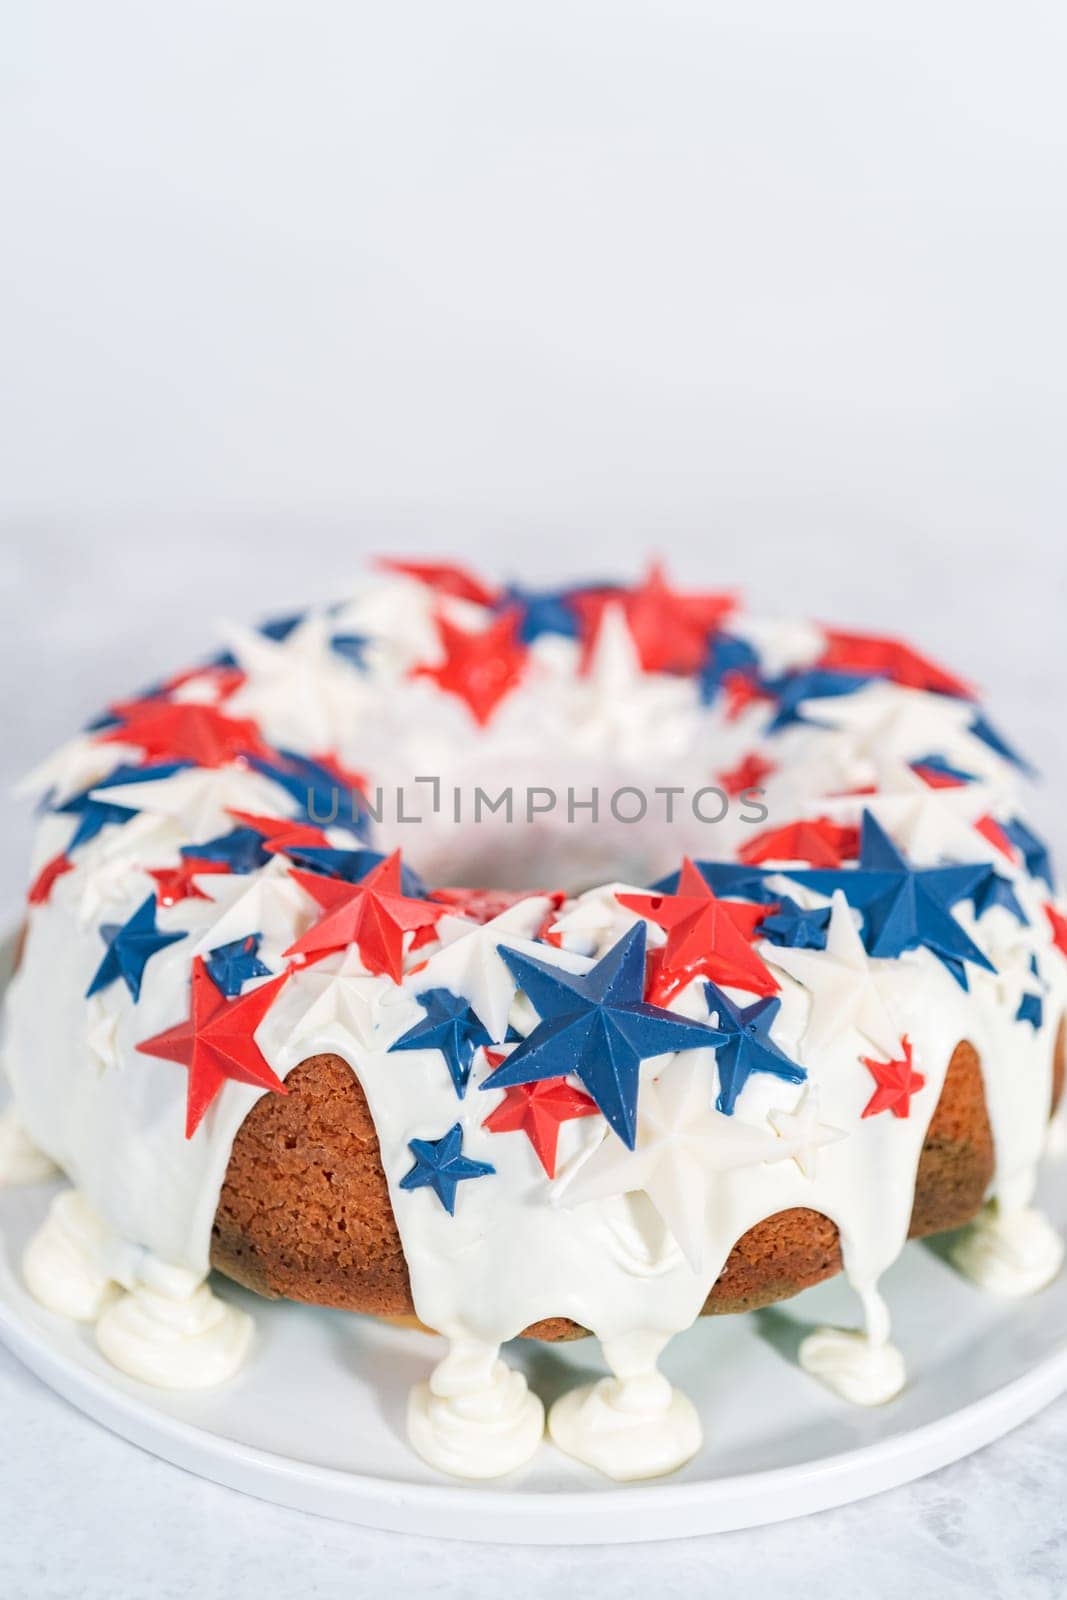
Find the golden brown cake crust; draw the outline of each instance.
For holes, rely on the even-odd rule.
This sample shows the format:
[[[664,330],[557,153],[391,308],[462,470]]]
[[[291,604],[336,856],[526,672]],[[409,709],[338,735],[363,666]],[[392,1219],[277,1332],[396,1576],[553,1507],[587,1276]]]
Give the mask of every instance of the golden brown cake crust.
[[[361,1085],[342,1058],[328,1053],[304,1060],[287,1076],[287,1096],[265,1095],[251,1110],[235,1140],[214,1223],[211,1261],[219,1270],[258,1293],[393,1318],[411,1319],[414,1313],[407,1267],[392,1210],[372,1118]],[[993,1145],[978,1057],[965,1040],[954,1051],[920,1157],[910,1233],[917,1237],[959,1226],[977,1213],[993,1175]],[[837,1227],[819,1212],[796,1207],[759,1222],[736,1243],[704,1307],[705,1313],[742,1312],[786,1297],[839,1271],[842,1263]],[[564,1317],[541,1320],[526,1331],[531,1336],[554,1340],[579,1336],[585,1331]],[[1063,1029],[1057,1047],[1057,1081],[1063,1083]]]

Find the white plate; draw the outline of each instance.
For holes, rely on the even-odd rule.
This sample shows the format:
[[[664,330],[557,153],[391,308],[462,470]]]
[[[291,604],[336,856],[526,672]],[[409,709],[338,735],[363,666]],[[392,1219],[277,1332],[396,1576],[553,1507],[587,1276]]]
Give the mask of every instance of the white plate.
[[[763,1524],[848,1502],[925,1474],[1005,1433],[1067,1388],[1067,1275],[1033,1300],[997,1302],[959,1278],[934,1249],[912,1244],[885,1280],[896,1340],[908,1358],[913,1380],[899,1400],[874,1411],[857,1410],[830,1395],[798,1369],[792,1356],[801,1335],[816,1321],[853,1321],[855,1306],[842,1280],[822,1285],[780,1307],[742,1317],[708,1318],[672,1343],[662,1366],[694,1400],[704,1420],[707,1444],[679,1474],[647,1485],[617,1487],[546,1446],[525,1470],[495,1484],[474,1486],[438,1477],[411,1453],[403,1436],[406,1391],[438,1357],[438,1341],[342,1313],[258,1300],[221,1280],[220,1290],[254,1313],[258,1338],[245,1371],[227,1387],[190,1396],[151,1389],[119,1374],[98,1354],[90,1331],[49,1314],[28,1297],[17,1273],[22,1249],[58,1184],[0,1191],[0,1337],[48,1384],[87,1413],[141,1446],[195,1473],[273,1502],[381,1528],[484,1541],[587,1543],[660,1539]],[[598,1347],[589,1340],[555,1348],[517,1341],[510,1351],[546,1401],[597,1367]],[[1053,1167],[1044,1198],[1058,1224],[1067,1220],[1062,1166]]]

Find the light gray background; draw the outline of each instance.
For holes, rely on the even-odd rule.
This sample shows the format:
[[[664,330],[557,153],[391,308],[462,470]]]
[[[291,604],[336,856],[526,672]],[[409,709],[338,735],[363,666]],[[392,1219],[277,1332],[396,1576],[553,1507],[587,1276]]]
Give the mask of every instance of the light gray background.
[[[183,6],[40,0],[6,10],[0,54],[0,512],[4,719],[0,779],[12,780],[104,700],[203,650],[215,614],[252,615],[332,593],[368,551],[453,552],[535,578],[636,569],[649,549],[666,553],[679,578],[744,585],[759,604],[902,631],[987,686],[992,710],[1040,760],[1048,779],[1037,814],[1064,850],[1065,550],[1067,108],[1063,93],[1067,16],[1059,4],[844,3],[501,0],[187,0]],[[154,1462],[76,1415],[1,1354],[0,1587],[5,1596],[465,1594],[704,1592],[772,1582],[839,1595],[1047,1595],[1064,1589],[1065,1404],[961,1466],[872,1503],[762,1532],[636,1550],[508,1553],[376,1535],[263,1507]],[[10,804],[0,848],[0,907],[15,913],[30,819]]]

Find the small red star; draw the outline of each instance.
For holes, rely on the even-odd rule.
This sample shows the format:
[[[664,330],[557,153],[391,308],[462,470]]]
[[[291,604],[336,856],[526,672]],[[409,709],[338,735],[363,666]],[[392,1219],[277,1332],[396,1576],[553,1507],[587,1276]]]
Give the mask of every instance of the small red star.
[[[837,868],[847,859],[857,858],[859,849],[859,830],[855,827],[836,824],[826,816],[811,820],[802,820],[763,832],[748,840],[738,851],[739,859],[746,864],[755,865],[770,861],[804,861],[815,867]]]
[[[869,1069],[878,1085],[861,1114],[864,1118],[889,1110],[898,1118],[907,1118],[910,1111],[910,1098],[925,1086],[925,1077],[912,1069],[912,1046],[906,1034],[901,1041],[903,1054],[901,1058],[883,1062],[872,1058],[860,1057],[861,1062]]]
[[[185,900],[196,899],[210,900],[210,896],[198,887],[193,880],[196,876],[206,874],[226,874],[229,870],[226,863],[213,860],[184,857],[179,865],[173,868],[148,869],[148,874],[156,881],[156,902],[162,906],[172,906]]]
[[[661,563],[653,563],[641,585],[627,591],[600,590],[576,594],[573,598],[581,626],[584,645],[583,668],[589,664],[607,605],[621,605],[644,671],[691,675],[699,671],[706,659],[709,639],[736,604],[736,597],[727,593],[686,594],[670,589]]]
[[[697,977],[709,978],[717,984],[738,987],[763,997],[776,993],[779,987],[769,970],[752,949],[725,901],[719,901],[696,866],[687,858],[683,863],[674,895],[617,894],[620,904],[655,922],[668,932],[667,944],[650,959],[649,1001],[659,1006]],[[755,921],[767,914],[767,907],[755,907]]]
[[[398,849],[357,882],[330,879],[314,873],[295,871],[291,875],[325,911],[325,915],[286,951],[285,955],[309,955],[356,945],[362,961],[371,974],[388,975],[397,983],[403,975],[403,933],[421,929],[445,915],[445,907],[422,900],[405,897],[401,891],[401,854]]]
[[[909,688],[971,698],[974,692],[970,686],[903,642],[893,638],[830,629],[826,631],[827,645],[816,666],[820,668],[880,676]]]
[[[742,671],[730,671],[723,676],[722,685],[726,715],[729,721],[736,721],[749,705],[761,701],[769,701],[773,697],[761,687],[757,678],[750,673]]]
[[[595,1114],[599,1110],[593,1099],[568,1083],[562,1076],[510,1087],[505,1090],[503,1099],[481,1125],[492,1133],[521,1131],[526,1134],[549,1178],[555,1177],[559,1130],[563,1122]],[[486,1060],[495,1069],[506,1059],[506,1053],[486,1050]]]
[[[254,1039],[254,1033],[289,975],[288,971],[239,997],[228,1001],[211,979],[200,955],[193,962],[191,978],[191,1012],[188,1019],[135,1046],[140,1053],[183,1064],[189,1071],[185,1134],[189,1140],[226,1080],[237,1081],[285,1094],[285,1087],[264,1058]]]
[[[1043,907],[1052,932],[1053,942],[1063,955],[1067,958],[1067,918],[1048,902]]]
[[[379,559],[379,565],[389,570],[415,578],[439,594],[486,606],[493,606],[497,594],[485,585],[477,576],[456,565],[429,562],[409,561],[387,557]]]
[[[735,797],[750,789],[759,789],[765,778],[769,776],[776,770],[775,764],[754,753],[746,756],[733,768],[718,774],[717,783],[728,796]]]
[[[149,759],[163,761],[189,761],[201,767],[220,767],[242,756],[255,755],[266,757],[271,753],[261,740],[258,725],[250,719],[230,718],[211,705],[150,701],[132,709],[119,726],[109,729],[100,736],[101,742],[117,742],[139,746]]]
[[[229,814],[242,824],[260,833],[264,840],[264,849],[271,854],[284,853],[288,850],[302,847],[329,848],[329,839],[319,827],[291,819],[273,818],[232,808],[227,808]]]
[[[480,725],[487,725],[498,704],[520,681],[527,661],[527,651],[519,639],[520,614],[516,608],[509,608],[487,628],[478,632],[469,632],[456,626],[443,617],[437,618],[445,657],[439,665],[421,664],[413,669],[412,675],[432,678],[442,689],[463,699]]]
[[[44,864],[27,892],[28,904],[35,905],[46,903],[49,899],[53,885],[58,878],[72,869],[74,864],[64,853],[60,852]]]

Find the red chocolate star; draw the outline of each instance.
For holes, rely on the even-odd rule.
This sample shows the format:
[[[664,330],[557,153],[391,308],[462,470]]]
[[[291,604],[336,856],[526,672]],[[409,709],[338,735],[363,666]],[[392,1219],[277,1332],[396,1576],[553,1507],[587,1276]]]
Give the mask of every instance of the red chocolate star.
[[[428,898],[440,904],[448,911],[482,925],[491,921],[515,905],[530,898],[547,897],[553,901],[552,911],[558,910],[564,899],[562,892],[543,890],[512,891],[478,888],[460,888],[447,887],[433,890]]]
[[[288,850],[302,847],[329,848],[329,840],[320,828],[292,819],[274,818],[227,807],[229,814],[242,824],[261,834],[264,840],[264,849],[271,854],[284,853]]]
[[[442,689],[463,699],[480,725],[486,725],[500,702],[519,682],[525,668],[528,652],[519,639],[520,614],[516,608],[510,608],[487,628],[478,632],[467,632],[440,616],[438,622],[445,658],[437,665],[421,664],[413,669],[412,675],[430,677]]]
[[[669,933],[666,945],[651,956],[648,997],[652,1004],[662,1005],[696,977],[708,978],[717,984],[737,987],[763,997],[776,993],[779,986],[767,967],[752,950],[726,902],[718,900],[696,866],[687,858],[683,863],[676,892],[670,895],[618,894],[620,904],[655,922]],[[753,923],[768,913],[770,907],[745,908],[754,912]]]
[[[1054,946],[1067,958],[1067,918],[1049,903],[1043,907],[1052,932]]]
[[[49,899],[53,885],[58,878],[72,869],[74,864],[64,853],[60,852],[44,864],[27,892],[28,904],[35,905],[46,903]]]
[[[877,1087],[861,1114],[864,1118],[889,1110],[898,1118],[907,1118],[910,1111],[910,1098],[925,1086],[925,1077],[912,1069],[912,1046],[906,1034],[901,1041],[903,1054],[901,1058],[883,1062],[873,1058],[861,1057],[861,1061],[874,1076]]]
[[[173,868],[148,869],[148,873],[156,882],[156,902],[162,906],[170,906],[189,899],[212,899],[192,881],[196,876],[206,874],[226,874],[230,870],[225,862],[191,857],[184,857],[179,865]]]
[[[740,860],[749,865],[761,864],[767,861],[803,861],[815,867],[837,868],[847,859],[857,858],[859,848],[859,831],[856,827],[837,825],[830,818],[820,817],[813,820],[802,820],[763,832],[746,841],[738,853]]]
[[[583,667],[588,667],[607,605],[621,605],[644,671],[690,675],[699,671],[706,659],[709,639],[736,604],[736,597],[727,593],[686,594],[670,589],[661,563],[653,563],[641,585],[629,591],[594,591],[573,596],[582,631],[584,646]]]
[[[595,1114],[599,1110],[593,1099],[568,1083],[562,1076],[510,1087],[505,1090],[503,1099],[481,1125],[493,1133],[521,1131],[526,1134],[549,1178],[555,1177],[559,1129],[563,1122]],[[506,1053],[486,1050],[486,1059],[494,1069],[506,1059]]]
[[[760,788],[764,779],[772,774],[776,769],[773,763],[756,754],[752,753],[744,757],[736,766],[717,775],[717,783],[728,796],[737,797],[746,790]]]
[[[241,996],[227,1001],[210,977],[201,956],[195,957],[191,977],[191,1011],[188,1019],[135,1046],[140,1053],[183,1064],[189,1071],[185,1134],[189,1140],[226,1080],[233,1080],[285,1094],[285,1086],[268,1064],[254,1040],[254,1033],[290,973],[286,972]]]
[[[267,758],[271,753],[261,740],[258,725],[250,719],[231,718],[209,705],[150,701],[128,709],[128,714],[120,725],[109,729],[100,736],[101,741],[137,745],[151,761],[190,761],[200,767],[220,767],[242,756],[255,755]]]
[[[398,849],[356,883],[327,878],[315,873],[295,871],[291,875],[327,913],[286,951],[286,955],[311,955],[355,945],[370,974],[388,975],[397,983],[403,975],[403,933],[424,928],[444,915],[446,907],[403,896],[401,889],[401,854]]]
[[[970,686],[903,642],[893,638],[827,628],[827,645],[816,666],[820,668],[880,676],[906,687],[968,698],[975,693]]]

